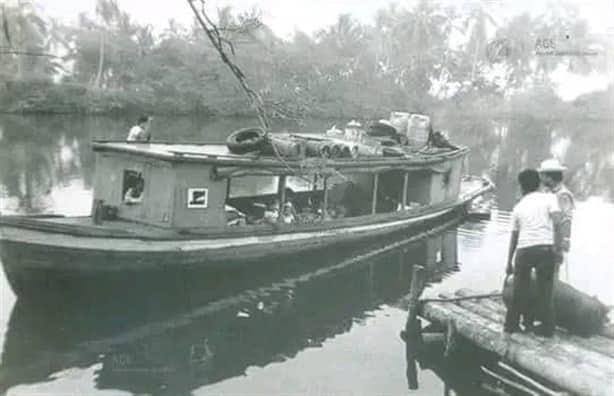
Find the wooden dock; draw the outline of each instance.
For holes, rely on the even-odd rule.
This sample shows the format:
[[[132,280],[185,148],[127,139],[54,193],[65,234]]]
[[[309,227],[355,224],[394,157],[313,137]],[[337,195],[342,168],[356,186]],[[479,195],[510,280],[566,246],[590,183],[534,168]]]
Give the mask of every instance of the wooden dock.
[[[571,335],[558,328],[554,338],[546,338],[524,333],[505,334],[502,330],[506,309],[500,296],[479,295],[471,290],[463,289],[452,295],[441,295],[439,299],[422,300],[416,307],[416,314],[442,330],[447,335],[444,339],[450,340],[450,334],[454,333],[459,340],[468,341],[480,348],[498,355],[503,362],[530,374],[530,377],[542,380],[559,389],[559,392],[544,392],[535,394],[569,394],[593,396],[614,396],[614,336],[609,326],[601,334],[587,338]],[[411,307],[408,323],[412,322]]]

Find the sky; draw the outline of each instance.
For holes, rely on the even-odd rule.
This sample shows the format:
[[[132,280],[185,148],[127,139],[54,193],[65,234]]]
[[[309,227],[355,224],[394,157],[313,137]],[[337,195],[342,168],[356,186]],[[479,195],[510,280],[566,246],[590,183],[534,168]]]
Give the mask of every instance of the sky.
[[[212,9],[229,5],[238,10],[247,10],[255,6],[262,11],[263,20],[281,37],[287,37],[293,33],[295,29],[312,32],[335,22],[340,13],[349,13],[362,22],[371,22],[377,11],[394,3],[404,6],[410,7],[416,4],[418,0],[207,0]],[[141,23],[150,23],[155,26],[164,26],[170,17],[187,24],[191,21],[191,12],[185,0],[159,0],[155,3],[151,0],[118,0],[119,6]],[[550,0],[465,0],[461,1],[445,0],[432,0],[444,4],[456,5],[461,9],[468,10],[477,5],[487,7],[492,14],[500,18],[524,12],[529,12],[534,14],[542,12],[548,8]],[[572,0],[567,2],[577,4],[583,17],[590,21],[590,27],[595,33],[610,34],[614,36],[614,0]],[[80,12],[94,13],[96,0],[37,0],[38,4],[49,14],[63,19],[74,20]],[[3,0],[9,2],[15,2],[19,0]]]
[[[419,0],[207,0],[210,10],[230,5],[234,10],[248,10],[254,7],[260,10],[262,19],[279,37],[290,39],[296,30],[312,33],[335,23],[340,14],[348,13],[363,23],[372,23],[378,9],[387,7],[394,3],[411,8]],[[186,25],[191,24],[192,14],[186,0],[159,0],[155,3],[151,0],[117,0],[120,8],[126,11],[141,24],[150,24],[161,31],[171,17]],[[497,20],[502,21],[518,14],[526,12],[535,15],[545,12],[551,2],[547,0],[466,0],[462,1],[444,0],[432,0],[444,4],[456,5],[459,10],[468,12],[477,5],[485,7]],[[614,49],[614,0],[567,0],[578,7],[581,17],[588,20],[591,33],[608,38]],[[581,94],[605,86],[614,79],[614,60],[609,60],[610,68],[609,73],[600,75],[580,76],[564,71],[557,71],[556,79],[559,83],[559,95],[565,100],[571,100]],[[96,0],[34,0],[46,14],[66,22],[76,22],[79,13],[84,12],[94,16]],[[11,3],[19,0],[0,0]]]

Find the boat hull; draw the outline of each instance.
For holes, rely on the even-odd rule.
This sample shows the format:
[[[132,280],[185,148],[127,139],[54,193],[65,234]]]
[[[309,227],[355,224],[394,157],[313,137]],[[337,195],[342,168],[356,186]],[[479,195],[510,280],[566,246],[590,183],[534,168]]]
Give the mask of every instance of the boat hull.
[[[0,224],[0,257],[8,280],[16,294],[22,295],[30,289],[54,288],[56,283],[72,282],[76,279],[99,279],[103,276],[126,279],[130,282],[139,282],[146,273],[170,273],[178,269],[187,273],[192,269],[258,265],[275,257],[289,257],[288,264],[298,254],[327,248],[335,249],[369,239],[393,238],[394,234],[405,234],[410,230],[461,217],[466,213],[466,204],[480,191],[476,191],[452,204],[431,208],[420,213],[404,212],[393,213],[384,220],[377,215],[355,224],[335,228],[323,223],[322,227],[284,232],[274,232],[259,235],[231,234],[225,237],[211,238],[202,237],[156,240],[140,238],[76,235],[13,225],[9,222]]]

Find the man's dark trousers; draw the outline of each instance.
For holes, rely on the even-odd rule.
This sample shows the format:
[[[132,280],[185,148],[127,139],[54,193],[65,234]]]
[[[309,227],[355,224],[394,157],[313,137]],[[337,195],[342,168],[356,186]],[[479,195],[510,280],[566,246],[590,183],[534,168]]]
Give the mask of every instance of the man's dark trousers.
[[[525,321],[531,322],[534,317],[541,320],[543,333],[549,335],[554,332],[555,324],[555,319],[553,293],[553,287],[555,267],[555,258],[552,245],[540,245],[517,249],[515,260],[512,303],[506,312],[505,325],[505,331],[516,331],[519,327],[520,314],[524,316]],[[531,301],[530,289],[531,273],[532,268],[536,270],[538,302]],[[534,306],[536,302],[539,306]]]

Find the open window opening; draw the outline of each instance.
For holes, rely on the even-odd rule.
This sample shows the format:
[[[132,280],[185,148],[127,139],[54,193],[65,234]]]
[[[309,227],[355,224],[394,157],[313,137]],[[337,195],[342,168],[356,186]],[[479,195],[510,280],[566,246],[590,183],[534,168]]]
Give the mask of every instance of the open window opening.
[[[141,172],[136,171],[132,170],[124,170],[123,177],[123,185],[122,190],[123,202],[128,205],[134,205],[141,204],[143,200],[145,181]]]

